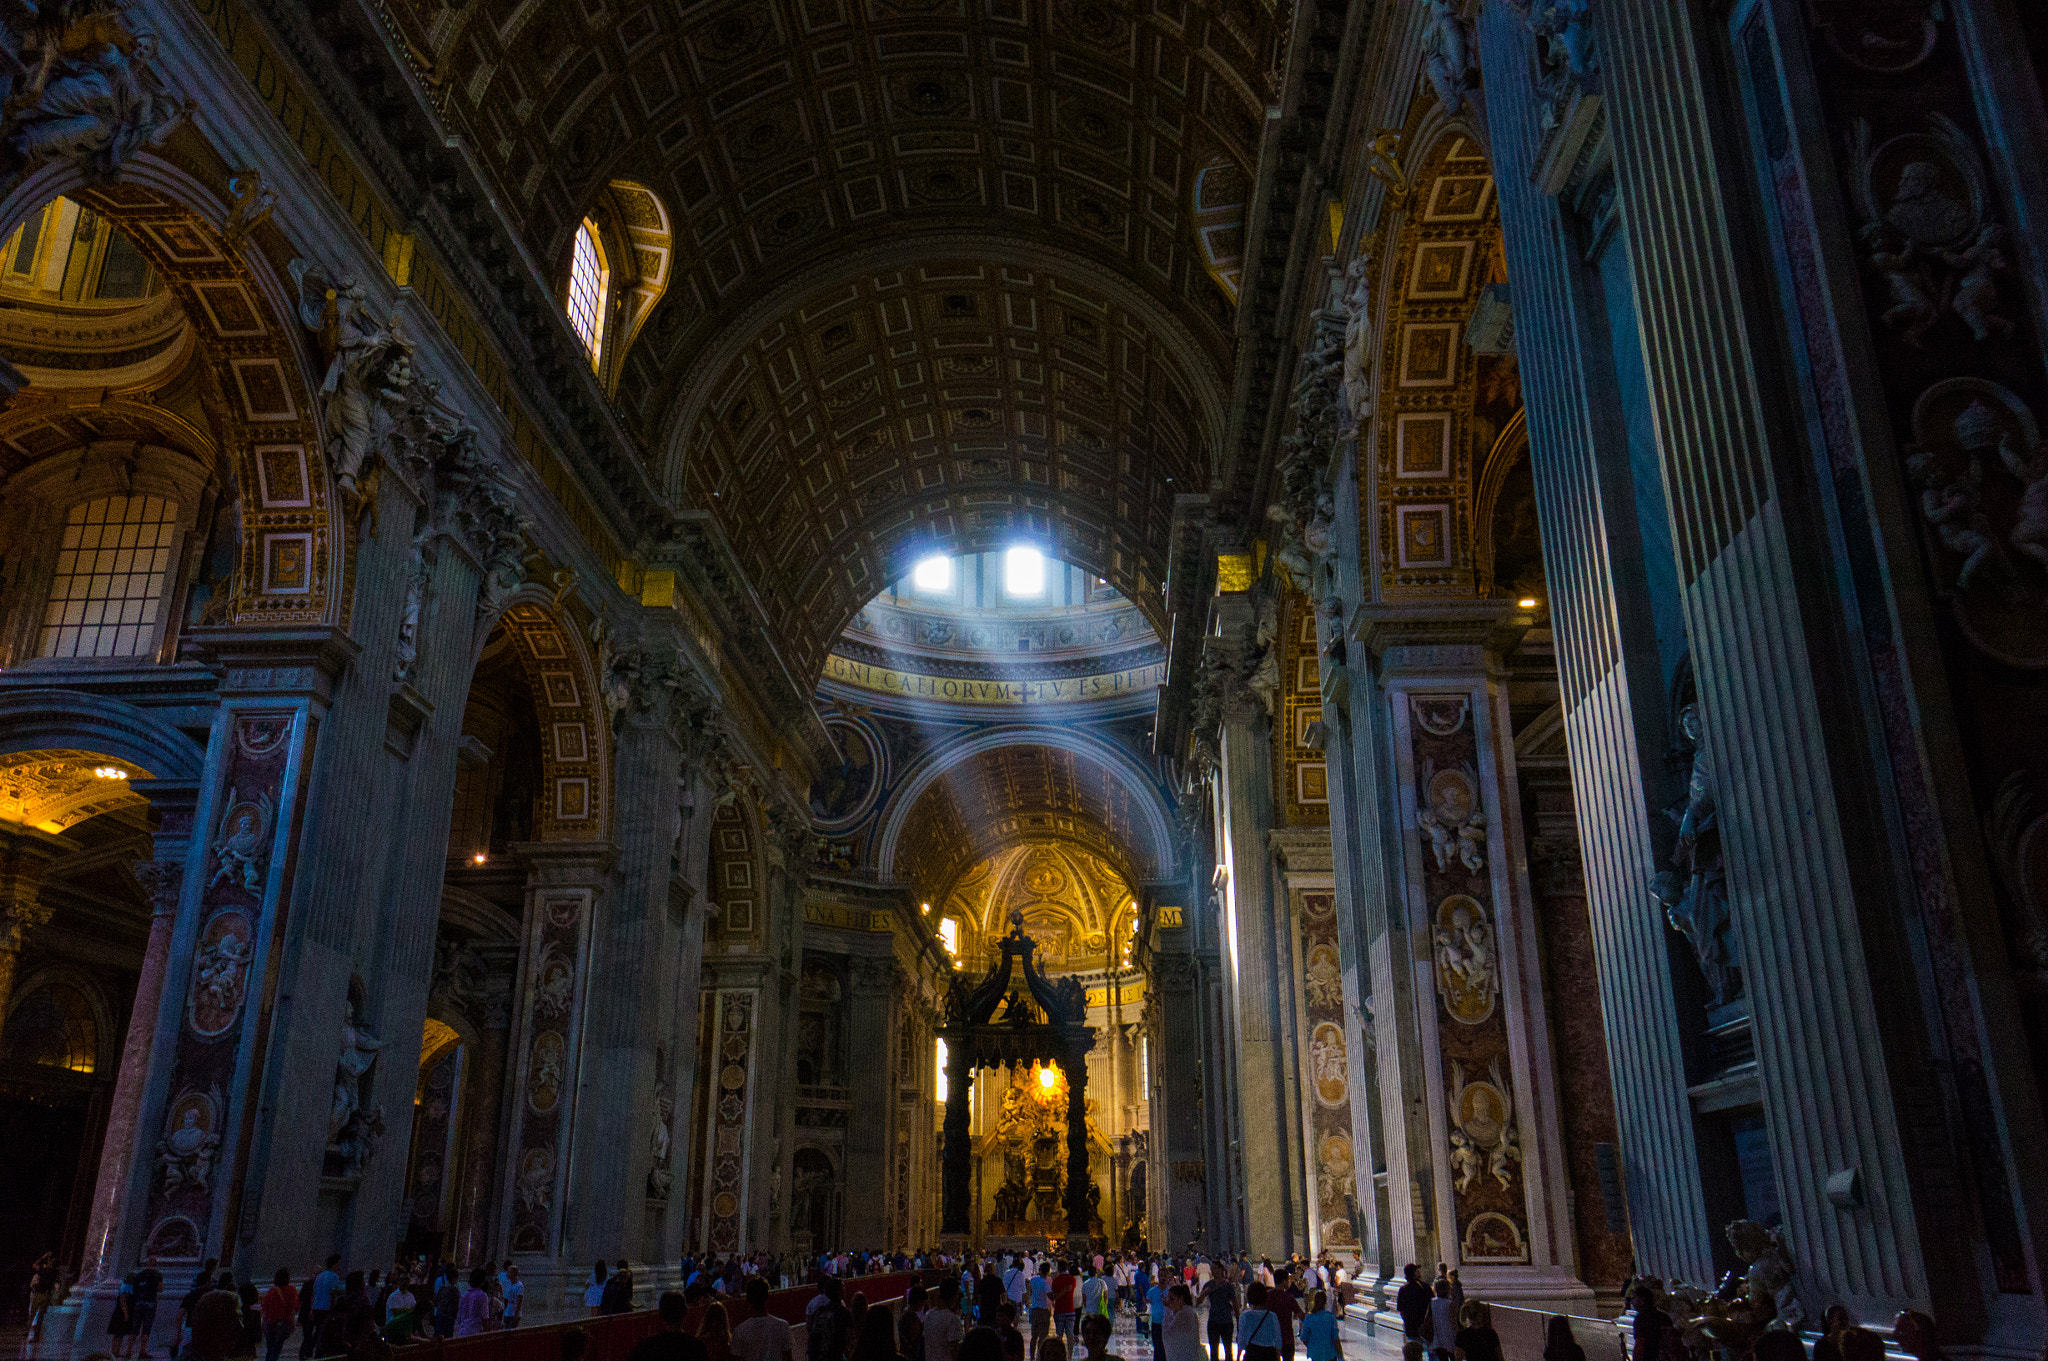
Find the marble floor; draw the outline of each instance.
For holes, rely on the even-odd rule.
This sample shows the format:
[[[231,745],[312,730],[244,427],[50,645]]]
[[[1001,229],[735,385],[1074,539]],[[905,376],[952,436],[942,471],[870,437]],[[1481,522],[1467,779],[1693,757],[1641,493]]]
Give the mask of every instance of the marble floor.
[[[53,1322],[52,1334],[31,1345],[25,1327],[0,1328],[0,1357],[16,1357],[38,1361],[78,1361],[107,1352],[104,1336],[76,1342],[69,1336],[74,1320],[63,1315]],[[1368,1333],[1361,1311],[1355,1311],[1340,1324],[1346,1361],[1398,1361],[1402,1342],[1398,1333],[1379,1328],[1376,1336]],[[1111,1351],[1123,1361],[1157,1361],[1147,1333],[1139,1332],[1132,1317],[1118,1316]],[[169,1355],[172,1333],[168,1325],[159,1328],[151,1356],[162,1361]],[[297,1358],[297,1336],[286,1345],[285,1358]]]

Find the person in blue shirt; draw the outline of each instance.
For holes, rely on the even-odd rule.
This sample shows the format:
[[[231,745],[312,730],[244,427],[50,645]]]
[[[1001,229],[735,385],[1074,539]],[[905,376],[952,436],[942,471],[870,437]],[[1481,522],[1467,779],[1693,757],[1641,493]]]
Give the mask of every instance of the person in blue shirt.
[[[1030,1305],[1030,1356],[1035,1361],[1040,1345],[1049,1333],[1051,1318],[1049,1281],[1045,1273],[1045,1264],[1041,1263],[1038,1271],[1030,1276],[1028,1282]]]
[[[1153,1277],[1144,1293],[1149,1313],[1150,1332],[1155,1358],[1164,1356],[1163,1328],[1165,1317],[1165,1293],[1159,1282],[1159,1278]]]
[[[1341,1361],[1343,1354],[1336,1316],[1328,1307],[1327,1291],[1317,1289],[1312,1295],[1310,1312],[1302,1319],[1298,1331],[1300,1340],[1306,1350],[1308,1361]]]

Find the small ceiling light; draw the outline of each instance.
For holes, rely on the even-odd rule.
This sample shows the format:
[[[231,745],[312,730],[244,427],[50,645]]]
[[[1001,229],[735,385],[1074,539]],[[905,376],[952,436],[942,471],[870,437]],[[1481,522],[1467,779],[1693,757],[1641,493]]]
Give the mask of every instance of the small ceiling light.
[[[112,766],[102,766],[94,768],[93,773],[95,777],[107,780],[125,780],[128,776],[128,772],[118,767]]]
[[[472,857],[473,863],[480,865],[486,863],[488,857],[486,852],[482,851],[476,851]]]
[[[1533,597],[1527,597],[1522,599],[1518,603],[1519,607],[1523,609],[1533,609],[1538,607],[1539,603],[1538,599]]]
[[[928,901],[921,904],[921,909],[923,912],[928,914],[931,910],[931,905]]]

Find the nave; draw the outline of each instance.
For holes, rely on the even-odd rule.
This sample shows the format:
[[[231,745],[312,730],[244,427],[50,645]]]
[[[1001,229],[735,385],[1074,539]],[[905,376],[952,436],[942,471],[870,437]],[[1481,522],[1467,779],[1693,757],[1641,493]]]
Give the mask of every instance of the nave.
[[[1649,1361],[1823,1361],[2048,1355],[2048,448],[2047,17],[2003,0],[1382,0],[50,0],[0,4],[0,1319],[38,1356],[169,1347],[203,1274],[246,1329],[277,1272],[306,1297],[305,1358],[350,1352],[371,1272],[494,1315],[517,1293],[534,1328],[585,1311],[625,1264],[638,1323],[706,1260],[771,1259],[794,1291],[841,1253],[946,1261],[1066,1251],[1311,1261],[1344,1270],[1352,1324],[1401,1329],[1407,1266],[1443,1263],[1532,1361],[1548,1318]]]

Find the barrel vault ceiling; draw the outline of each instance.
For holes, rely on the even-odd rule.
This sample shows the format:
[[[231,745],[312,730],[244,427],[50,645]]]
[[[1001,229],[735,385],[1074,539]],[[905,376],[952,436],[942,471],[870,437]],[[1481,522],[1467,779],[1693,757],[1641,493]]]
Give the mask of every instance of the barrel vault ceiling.
[[[391,0],[390,13],[453,130],[466,138],[534,258],[562,276],[574,228],[610,180],[627,179],[660,194],[675,225],[676,261],[665,295],[625,356],[615,399],[675,509],[709,511],[747,574],[791,663],[815,674],[845,621],[919,552],[981,550],[1024,535],[1109,579],[1159,622],[1173,496],[1207,490],[1220,449],[1235,346],[1231,222],[1219,221],[1203,182],[1251,175],[1262,134],[1278,28],[1267,0],[757,0],[693,4],[670,0]]]

